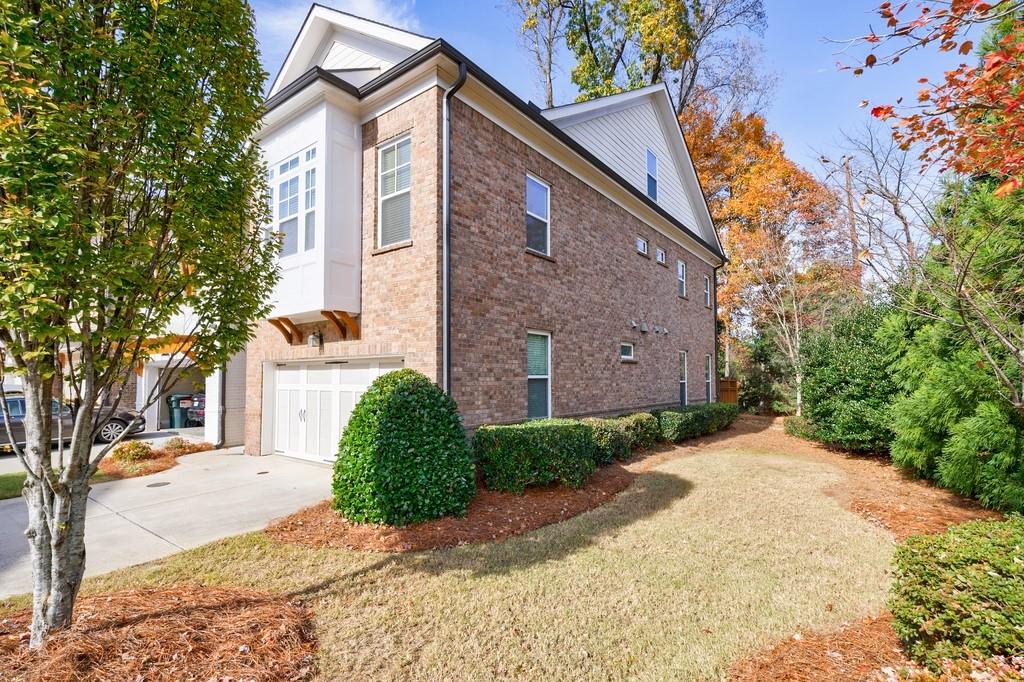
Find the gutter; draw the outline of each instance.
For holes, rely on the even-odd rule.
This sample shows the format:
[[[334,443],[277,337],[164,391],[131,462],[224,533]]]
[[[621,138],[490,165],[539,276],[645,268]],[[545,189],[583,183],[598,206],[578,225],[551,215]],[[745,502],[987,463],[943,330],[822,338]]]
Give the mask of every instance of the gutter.
[[[459,61],[458,79],[445,92],[443,103],[443,186],[442,190],[443,208],[442,271],[442,356],[442,388],[450,396],[452,392],[451,363],[451,251],[450,245],[451,233],[451,206],[450,195],[451,173],[451,102],[455,94],[466,83],[468,72],[467,64],[463,61]]]

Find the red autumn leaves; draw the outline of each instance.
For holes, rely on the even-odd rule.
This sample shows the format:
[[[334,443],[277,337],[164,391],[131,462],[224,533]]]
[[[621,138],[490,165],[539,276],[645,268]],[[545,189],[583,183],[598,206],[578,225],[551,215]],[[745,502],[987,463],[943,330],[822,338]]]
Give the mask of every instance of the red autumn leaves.
[[[988,46],[980,63],[965,63],[947,73],[938,82],[922,79],[924,86],[917,94],[917,104],[909,106],[878,105],[870,111],[875,118],[893,121],[895,138],[905,147],[920,145],[922,159],[940,164],[942,168],[971,176],[990,175],[1003,180],[996,194],[1007,195],[1024,186],[1024,20],[1020,19],[1024,4],[1021,0],[1006,0],[990,3],[973,0],[914,4],[912,15],[906,17],[907,2],[895,7],[887,1],[877,9],[890,31],[884,35],[872,34],[861,39],[872,46],[872,50],[856,73],[879,64],[894,64],[906,51],[936,43],[939,50],[969,55],[974,48],[973,41],[963,39],[969,29],[982,30],[995,22],[1002,22],[1002,37],[993,45]],[[881,47],[898,41],[901,46],[884,54],[876,54]]]

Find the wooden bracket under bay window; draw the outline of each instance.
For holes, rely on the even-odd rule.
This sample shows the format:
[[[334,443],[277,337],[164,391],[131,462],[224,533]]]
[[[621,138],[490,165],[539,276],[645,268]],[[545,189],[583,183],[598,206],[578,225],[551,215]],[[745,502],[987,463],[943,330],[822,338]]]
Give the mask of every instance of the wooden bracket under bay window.
[[[321,315],[332,323],[338,331],[340,336],[343,340],[356,340],[360,338],[360,331],[359,324],[355,317],[344,311],[331,311],[321,311]]]
[[[290,344],[295,344],[302,343],[303,339],[302,333],[290,319],[285,316],[280,318],[271,318],[267,321],[281,332],[285,339]]]

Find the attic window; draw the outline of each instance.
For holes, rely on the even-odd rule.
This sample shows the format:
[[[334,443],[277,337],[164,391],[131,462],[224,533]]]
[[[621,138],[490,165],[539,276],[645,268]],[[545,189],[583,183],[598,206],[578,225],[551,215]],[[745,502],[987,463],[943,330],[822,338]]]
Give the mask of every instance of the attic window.
[[[658,183],[658,163],[656,155],[648,148],[646,153],[647,171],[647,194],[650,199],[657,201]]]

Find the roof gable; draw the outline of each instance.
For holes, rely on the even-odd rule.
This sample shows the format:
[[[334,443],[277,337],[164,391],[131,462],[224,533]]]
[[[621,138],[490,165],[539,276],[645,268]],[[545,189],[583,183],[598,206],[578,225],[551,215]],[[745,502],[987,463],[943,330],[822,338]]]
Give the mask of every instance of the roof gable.
[[[362,85],[430,44],[432,39],[401,29],[389,26],[320,5],[313,4],[269,92],[270,98],[314,67],[320,67],[357,86]]]
[[[616,95],[550,109],[542,112],[545,117],[586,148],[640,191],[647,193],[647,149],[651,150],[658,159],[658,204],[683,223],[690,226],[708,243],[721,245],[667,91],[663,85],[659,84]]]

